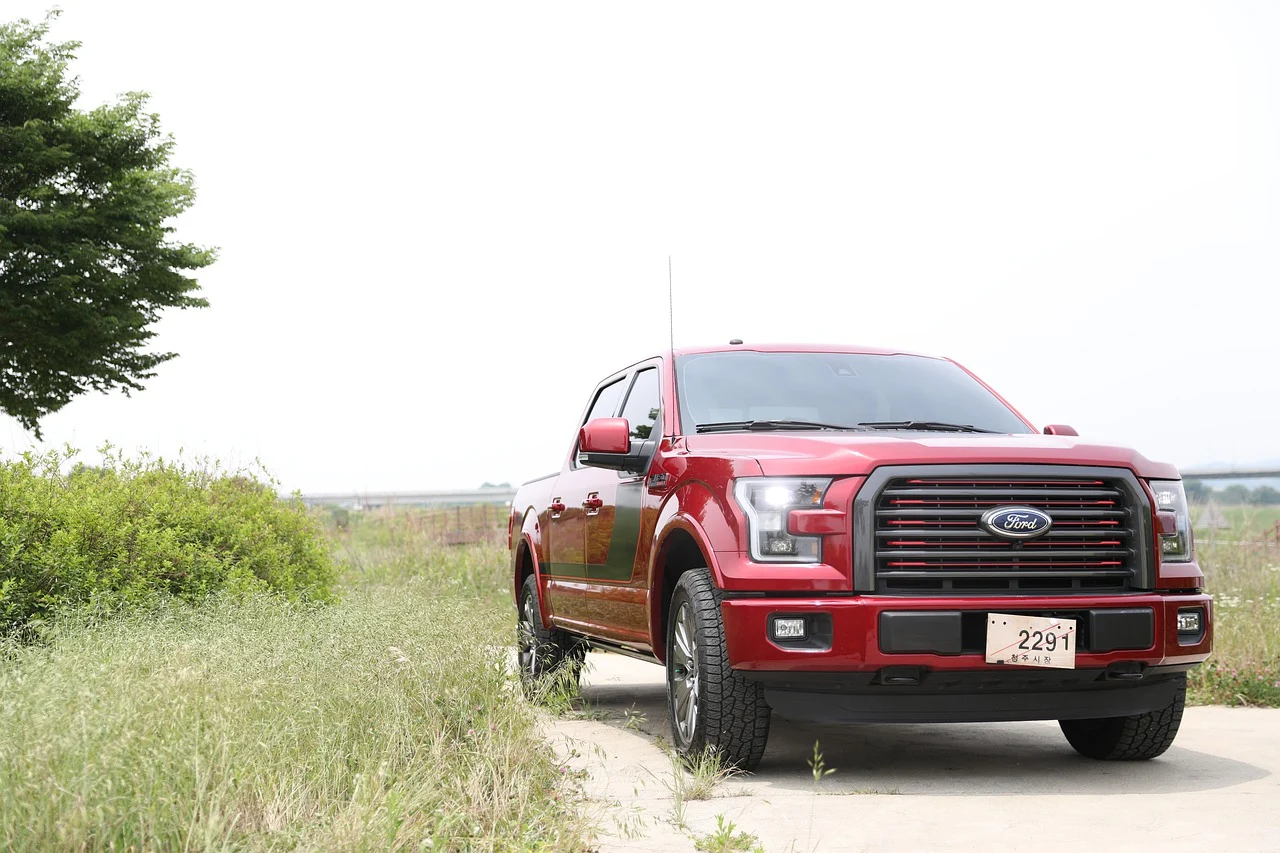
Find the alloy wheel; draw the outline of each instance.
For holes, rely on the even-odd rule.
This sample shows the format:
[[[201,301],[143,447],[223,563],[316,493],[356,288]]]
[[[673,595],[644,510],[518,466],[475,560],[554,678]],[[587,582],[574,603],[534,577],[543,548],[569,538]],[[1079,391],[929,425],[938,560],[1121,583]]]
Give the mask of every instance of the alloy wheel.
[[[533,610],[534,604],[531,596],[525,596],[522,606],[518,626],[518,655],[519,665],[522,673],[529,677],[537,676],[538,654],[538,644],[535,629],[534,614]]]
[[[680,738],[686,743],[692,741],[697,724],[699,700],[699,682],[697,634],[693,610],[687,601],[681,603],[675,621],[673,643],[673,715]]]

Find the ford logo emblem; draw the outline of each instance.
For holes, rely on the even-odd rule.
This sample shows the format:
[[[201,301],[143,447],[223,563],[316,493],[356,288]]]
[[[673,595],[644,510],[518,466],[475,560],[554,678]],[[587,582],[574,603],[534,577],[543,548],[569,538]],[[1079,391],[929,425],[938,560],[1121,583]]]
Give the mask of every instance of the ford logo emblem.
[[[1044,512],[1034,508],[1022,506],[1004,506],[988,510],[981,516],[980,525],[994,535],[1010,539],[1030,539],[1038,537],[1048,532],[1053,524],[1052,518]]]

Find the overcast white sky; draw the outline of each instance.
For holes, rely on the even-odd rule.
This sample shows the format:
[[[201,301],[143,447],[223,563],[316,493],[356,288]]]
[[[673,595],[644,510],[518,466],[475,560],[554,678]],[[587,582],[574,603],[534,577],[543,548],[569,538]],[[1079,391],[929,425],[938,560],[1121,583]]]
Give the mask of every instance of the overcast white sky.
[[[221,247],[221,259],[199,278],[212,307],[166,317],[156,347],[179,352],[140,395],[82,397],[43,423],[47,443],[214,455],[236,464],[260,458],[289,490],[449,489],[525,479],[558,469],[589,391],[600,377],[667,344],[667,255],[674,256],[676,344],[729,340],[864,343],[952,356],[983,376],[1036,423],[1071,423],[1086,437],[1119,441],[1180,465],[1280,459],[1280,50],[1280,3],[513,3],[200,3],[64,0],[54,37],[84,42],[77,65],[87,108],[128,90],[145,89],[200,188],[196,206],[177,222],[181,238]],[[0,0],[0,18],[43,17],[50,0]],[[12,420],[0,419],[0,447],[20,450],[33,442]]]

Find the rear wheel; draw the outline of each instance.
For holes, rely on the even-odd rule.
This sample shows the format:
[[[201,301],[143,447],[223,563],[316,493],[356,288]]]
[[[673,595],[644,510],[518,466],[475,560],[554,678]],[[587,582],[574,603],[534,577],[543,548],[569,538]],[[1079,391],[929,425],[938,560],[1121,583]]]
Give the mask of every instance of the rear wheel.
[[[517,625],[517,648],[521,682],[526,696],[532,699],[540,698],[553,685],[562,685],[572,688],[577,686],[585,655],[585,648],[570,636],[560,631],[544,626],[539,605],[536,577],[531,574],[522,587]]]
[[[729,666],[720,609],[721,592],[716,588],[706,567],[688,571],[679,578],[671,602],[666,645],[668,701],[673,741],[678,753],[690,759],[710,750],[716,751],[725,765],[745,770],[754,770],[763,756],[770,723],[770,709],[764,699],[762,687],[741,677]]]
[[[1174,702],[1164,708],[1137,715],[1108,718],[1059,721],[1062,731],[1073,748],[1082,755],[1099,760],[1147,760],[1163,754],[1174,741],[1183,715],[1186,690],[1185,676],[1181,676]]]

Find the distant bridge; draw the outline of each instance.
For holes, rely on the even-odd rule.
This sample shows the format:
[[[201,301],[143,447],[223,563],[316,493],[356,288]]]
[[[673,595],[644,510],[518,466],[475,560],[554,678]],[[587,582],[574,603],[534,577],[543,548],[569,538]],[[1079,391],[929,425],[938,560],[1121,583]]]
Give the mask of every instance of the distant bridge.
[[[1273,468],[1206,468],[1182,470],[1181,475],[1184,480],[1216,480],[1280,478],[1280,469]]]
[[[515,495],[515,488],[488,488],[458,491],[380,492],[302,494],[302,501],[309,506],[339,506],[351,508],[372,509],[393,506],[414,506],[419,507],[481,505],[509,505]]]

